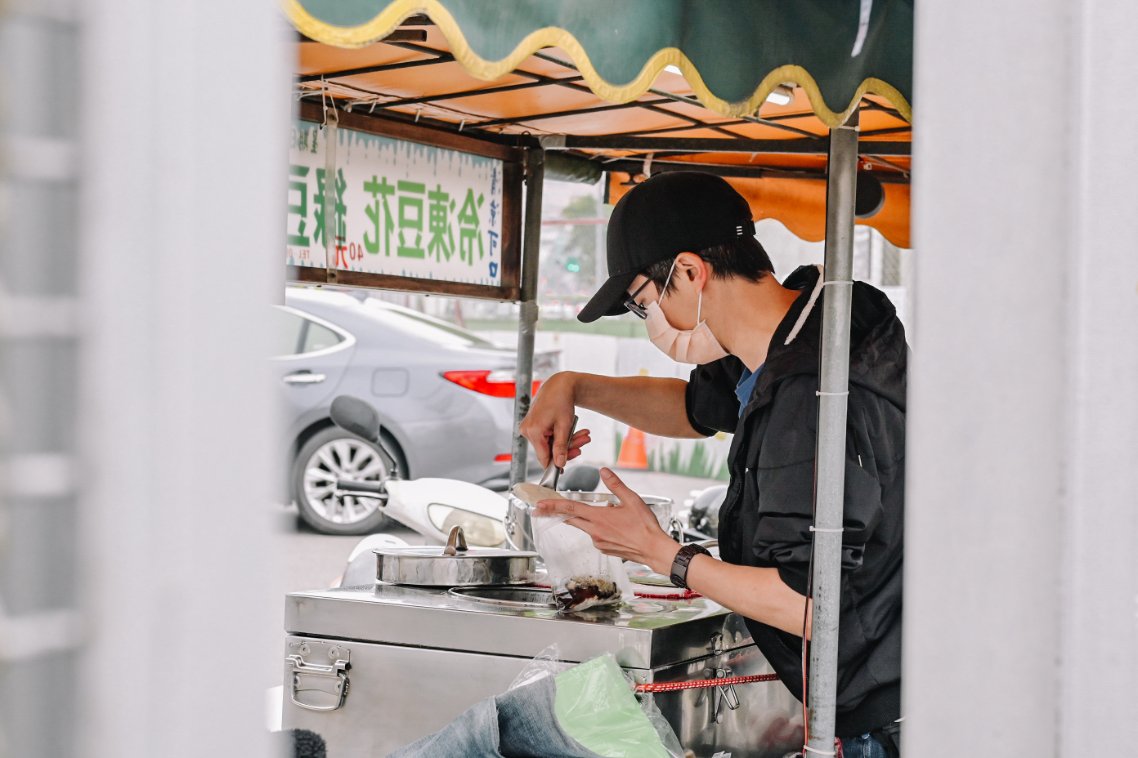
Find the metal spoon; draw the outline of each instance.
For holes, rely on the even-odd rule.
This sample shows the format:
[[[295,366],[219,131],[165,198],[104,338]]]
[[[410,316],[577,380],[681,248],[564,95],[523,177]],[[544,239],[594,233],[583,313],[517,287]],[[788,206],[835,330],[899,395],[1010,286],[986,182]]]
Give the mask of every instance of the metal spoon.
[[[563,468],[556,467],[551,448],[550,460],[537,484],[540,486],[547,487],[552,490],[556,490],[558,481],[560,476],[563,472]],[[578,422],[578,416],[574,415],[567,442],[571,442]]]

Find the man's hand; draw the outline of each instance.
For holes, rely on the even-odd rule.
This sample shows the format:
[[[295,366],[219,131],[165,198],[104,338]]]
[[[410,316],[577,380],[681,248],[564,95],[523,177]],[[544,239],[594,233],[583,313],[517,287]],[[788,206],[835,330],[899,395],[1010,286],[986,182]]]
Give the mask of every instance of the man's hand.
[[[657,573],[668,576],[679,547],[660,527],[654,515],[640,497],[630,489],[608,468],[602,470],[602,477],[609,490],[619,498],[621,504],[611,507],[601,507],[564,499],[541,500],[536,505],[534,516],[565,515],[567,523],[581,529],[590,535],[595,546],[604,553],[645,564]],[[806,617],[806,635],[809,640],[812,629],[812,605],[781,579],[778,568],[734,565],[703,555],[696,555],[689,564],[686,586],[729,609],[793,635],[802,636],[804,613]]]
[[[558,468],[563,468],[567,462],[581,454],[581,448],[591,440],[589,430],[579,430],[573,436],[572,440],[568,440],[576,408],[574,392],[574,375],[570,372],[559,372],[543,383],[527,415],[520,425],[520,432],[532,445],[542,466],[549,465],[551,454]]]
[[[535,511],[536,516],[566,516],[566,523],[581,529],[590,535],[596,548],[606,554],[645,564],[659,573],[668,574],[679,547],[661,528],[655,516],[641,498],[629,488],[609,468],[601,468],[601,474],[605,485],[619,500],[621,504],[610,507],[601,507],[564,499],[540,500]]]

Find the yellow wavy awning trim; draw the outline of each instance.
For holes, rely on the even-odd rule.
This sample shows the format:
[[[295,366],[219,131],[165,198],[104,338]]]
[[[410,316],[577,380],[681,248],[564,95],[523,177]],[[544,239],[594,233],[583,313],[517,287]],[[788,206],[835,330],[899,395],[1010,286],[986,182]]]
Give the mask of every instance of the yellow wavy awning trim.
[[[844,123],[864,95],[871,94],[887,99],[906,121],[912,122],[911,105],[897,89],[883,80],[871,77],[863,80],[849,104],[841,111],[833,111],[826,105],[815,79],[800,65],[782,65],[768,72],[749,98],[741,102],[728,102],[714,95],[706,85],[695,66],[679,48],[661,48],[645,64],[636,78],[624,85],[613,85],[598,74],[580,42],[569,31],[556,27],[544,27],[528,34],[508,56],[496,61],[486,60],[474,53],[455,19],[438,0],[393,0],[377,15],[366,23],[351,27],[332,26],[314,17],[296,0],[284,0],[284,9],[291,22],[302,34],[325,44],[346,48],[362,47],[386,37],[409,16],[421,13],[430,17],[445,37],[456,60],[475,77],[490,81],[511,72],[536,51],[546,47],[558,47],[567,53],[591,90],[604,100],[619,103],[629,102],[641,96],[666,66],[673,65],[680,69],[700,102],[709,109],[723,116],[733,118],[756,113],[769,94],[779,85],[792,83],[805,91],[816,116],[830,128]]]

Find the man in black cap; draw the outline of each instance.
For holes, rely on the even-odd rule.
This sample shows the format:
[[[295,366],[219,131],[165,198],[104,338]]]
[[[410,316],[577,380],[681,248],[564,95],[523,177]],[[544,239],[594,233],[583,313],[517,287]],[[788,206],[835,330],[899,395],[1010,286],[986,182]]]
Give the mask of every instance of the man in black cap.
[[[609,377],[569,372],[557,373],[544,384],[521,428],[545,465],[552,456],[559,466],[578,455],[589,434],[583,430],[567,442],[575,407],[589,408],[653,435],[694,438],[721,431],[735,433],[729,457],[730,485],[720,513],[720,561],[698,546],[680,546],[666,535],[644,503],[609,468],[601,471],[605,483],[622,505],[602,510],[563,500],[543,501],[537,515],[562,515],[589,534],[602,551],[641,563],[743,615],[755,641],[788,688],[803,698],[802,643],[810,634],[808,601],[819,379],[822,285],[820,267],[801,267],[780,284],[766,253],[756,239],[749,204],[722,179],[699,171],[661,174],[632,189],[615,207],[607,233],[609,277],[577,317],[583,322],[630,313],[645,320],[650,340],[676,361],[696,364],[689,378]],[[844,744],[866,756],[897,756],[900,709],[901,600],[906,348],[904,330],[885,294],[859,281],[853,288],[836,729]]]

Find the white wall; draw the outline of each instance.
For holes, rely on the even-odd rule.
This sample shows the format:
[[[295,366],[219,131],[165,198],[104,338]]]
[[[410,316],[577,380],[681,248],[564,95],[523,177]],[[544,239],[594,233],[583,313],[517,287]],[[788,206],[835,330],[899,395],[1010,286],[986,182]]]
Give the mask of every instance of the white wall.
[[[1138,466],[1138,260],[1134,248],[1138,219],[1132,208],[1138,159],[1134,141],[1119,136],[1138,120],[1138,102],[1132,97],[1133,39],[1138,30],[1138,8],[1122,0],[996,4],[968,0],[919,6],[916,33],[914,237],[917,252],[916,323],[920,332],[910,375],[905,611],[905,755],[932,758],[964,755],[1035,756],[1131,755],[1138,740],[1138,626],[1134,609],[1138,594]]]
[[[283,292],[282,257],[291,33],[274,3],[160,2],[93,0],[84,4],[81,94],[75,113],[81,121],[81,303],[85,350],[81,367],[80,427],[82,456],[81,589],[87,621],[81,696],[81,754],[132,758],[267,755],[264,707],[268,651],[281,645],[280,608],[269,551],[270,503],[275,472],[275,410],[267,363],[269,307]]]

